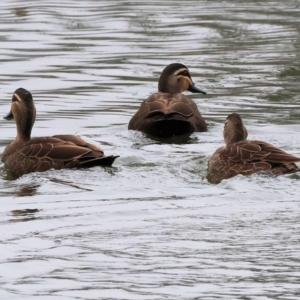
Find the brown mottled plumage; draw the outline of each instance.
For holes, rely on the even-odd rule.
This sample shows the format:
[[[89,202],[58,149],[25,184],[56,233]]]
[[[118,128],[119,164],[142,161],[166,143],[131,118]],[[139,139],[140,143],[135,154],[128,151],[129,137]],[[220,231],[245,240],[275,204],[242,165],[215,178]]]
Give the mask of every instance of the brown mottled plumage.
[[[79,137],[72,135],[58,135],[50,137],[39,137],[31,139],[31,132],[36,116],[36,111],[31,93],[24,89],[19,87],[12,96],[11,112],[4,118],[9,120],[14,118],[17,126],[17,138],[5,148],[2,159],[12,175],[16,178],[24,174],[35,172],[40,172],[48,170],[52,168],[57,169],[68,168],[91,167],[99,165],[102,166],[111,166],[114,161],[118,156],[105,156],[102,150],[97,146],[87,143]]]
[[[246,141],[248,133],[239,114],[233,113],[228,116],[225,123],[223,135],[226,145],[216,150],[216,151],[212,156],[208,164],[208,180],[214,183],[219,183],[221,180],[233,177],[239,174],[246,175],[250,175],[259,171],[269,172],[277,175],[281,175],[300,171],[295,162],[300,162],[300,158],[294,156],[272,145],[262,141]]]
[[[163,71],[160,77],[158,85],[158,92],[151,95],[143,102],[137,112],[131,119],[128,126],[128,129],[137,130],[156,137],[169,137],[192,133],[193,132],[202,132],[207,131],[207,126],[205,121],[201,115],[195,102],[181,93],[187,90],[194,93],[206,93],[194,85],[191,76],[187,67],[182,64],[174,63],[167,66]]]

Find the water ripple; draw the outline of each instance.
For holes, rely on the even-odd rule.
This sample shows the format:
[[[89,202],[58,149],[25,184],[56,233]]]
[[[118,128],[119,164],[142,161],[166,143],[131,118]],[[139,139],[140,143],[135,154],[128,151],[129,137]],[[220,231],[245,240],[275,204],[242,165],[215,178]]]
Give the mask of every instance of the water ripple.
[[[206,166],[209,157],[216,148],[223,144],[222,136],[223,124],[227,114],[237,110],[242,114],[251,139],[260,139],[274,144],[296,155],[300,154],[299,133],[299,56],[299,3],[295,1],[224,1],[220,2],[187,0],[147,1],[87,1],[57,0],[45,1],[5,0],[0,3],[0,52],[2,92],[0,108],[3,115],[9,111],[12,92],[20,86],[32,91],[37,109],[37,117],[32,136],[71,133],[100,144],[106,153],[120,155],[113,168],[97,168],[75,171],[67,170],[30,174],[13,181],[8,179],[1,163],[0,182],[1,210],[0,299],[268,299],[298,299],[299,283],[299,174],[276,178],[260,174],[249,177],[240,176],[213,186],[206,181]],[[209,133],[195,133],[187,140],[172,140],[164,143],[127,130],[128,121],[143,100],[156,90],[160,71],[170,62],[181,62],[189,66],[194,82],[207,91],[207,95],[192,95],[209,125]],[[15,124],[4,120],[0,122],[1,132],[0,152],[15,136]]]

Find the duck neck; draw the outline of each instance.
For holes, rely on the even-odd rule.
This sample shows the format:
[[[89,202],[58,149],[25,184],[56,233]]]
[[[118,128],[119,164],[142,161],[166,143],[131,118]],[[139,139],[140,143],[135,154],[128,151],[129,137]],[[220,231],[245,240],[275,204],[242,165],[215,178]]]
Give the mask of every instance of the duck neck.
[[[158,92],[174,94],[179,93],[181,93],[181,87],[178,83],[176,78],[172,77],[169,77],[165,78],[161,77],[158,84]]]
[[[19,142],[26,142],[30,140],[31,138],[31,137],[27,135],[22,133],[18,133],[15,140]]]
[[[235,143],[236,143],[245,139],[246,139],[247,136],[245,136],[243,128],[233,131],[227,132],[224,133],[224,139],[227,146],[228,147]]]
[[[31,139],[32,121],[28,119],[24,119],[20,122],[16,122],[17,130],[17,132],[16,141],[20,141],[25,142],[30,140]]]

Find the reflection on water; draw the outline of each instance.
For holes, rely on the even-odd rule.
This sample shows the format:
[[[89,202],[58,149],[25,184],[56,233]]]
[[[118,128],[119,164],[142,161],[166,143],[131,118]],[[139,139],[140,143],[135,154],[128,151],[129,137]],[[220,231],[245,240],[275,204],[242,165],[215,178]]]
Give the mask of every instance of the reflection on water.
[[[13,91],[21,86],[32,92],[37,109],[37,119],[32,136],[51,135],[63,133],[77,134],[101,145],[105,153],[121,155],[110,170],[95,167],[89,170],[65,170],[31,174],[10,181],[1,163],[0,174],[1,210],[0,299],[166,299],[298,299],[299,263],[299,174],[275,178],[259,174],[249,177],[238,176],[214,186],[205,180],[208,157],[221,145],[224,120],[229,113],[236,111],[241,114],[249,131],[249,138],[269,142],[295,155],[300,155],[299,126],[300,33],[299,2],[290,0],[281,2],[267,1],[145,1],[39,1],[5,0],[0,3],[0,37],[1,87],[0,108],[2,116],[8,112]],[[188,66],[196,83],[209,93],[205,96],[191,95],[208,123],[209,131],[171,140],[154,140],[140,133],[127,130],[127,124],[143,100],[156,90],[160,73],[166,64],[180,62]],[[0,152],[15,136],[15,123],[0,120]]]
[[[24,209],[20,210],[15,210],[11,211],[11,214],[16,218],[10,219],[10,222],[26,222],[35,220],[39,219],[35,216],[35,212],[36,213],[40,211],[37,209]]]

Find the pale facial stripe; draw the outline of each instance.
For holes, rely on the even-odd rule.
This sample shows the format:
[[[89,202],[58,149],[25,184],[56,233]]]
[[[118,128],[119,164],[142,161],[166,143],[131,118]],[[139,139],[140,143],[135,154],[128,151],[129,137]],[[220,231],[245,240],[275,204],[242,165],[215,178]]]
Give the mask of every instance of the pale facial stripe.
[[[13,95],[16,99],[17,97],[17,99],[20,103],[22,101],[18,94],[14,93]]]
[[[178,69],[178,70],[174,72],[174,75],[176,75],[184,71],[187,71],[189,74],[189,72],[187,68],[180,68],[182,69]]]
[[[175,72],[174,71],[174,75],[180,78],[181,77],[188,81],[189,85],[193,85],[193,83],[190,77],[181,75],[177,75],[180,73],[184,71],[187,71],[189,75],[189,72],[187,68],[182,68],[180,69]]]

